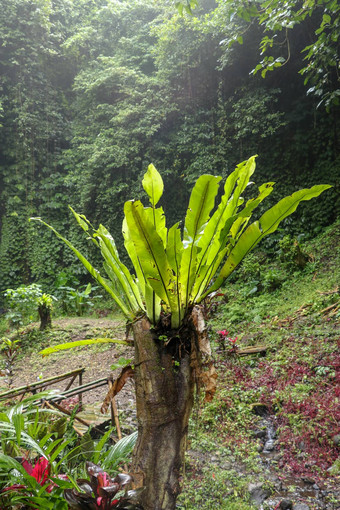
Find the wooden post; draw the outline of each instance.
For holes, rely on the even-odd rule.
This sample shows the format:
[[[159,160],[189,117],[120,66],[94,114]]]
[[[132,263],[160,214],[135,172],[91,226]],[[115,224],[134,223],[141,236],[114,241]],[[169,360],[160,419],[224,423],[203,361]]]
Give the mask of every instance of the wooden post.
[[[112,425],[114,424],[116,425],[117,435],[119,440],[123,438],[122,437],[119,420],[118,411],[115,399],[113,396],[110,403]],[[108,381],[109,387],[110,390],[113,385],[113,382],[110,378]]]
[[[81,411],[83,407],[82,392],[79,392],[78,397],[79,406],[78,410]],[[84,369],[83,368],[81,372],[79,372],[79,386],[82,386],[82,378]]]

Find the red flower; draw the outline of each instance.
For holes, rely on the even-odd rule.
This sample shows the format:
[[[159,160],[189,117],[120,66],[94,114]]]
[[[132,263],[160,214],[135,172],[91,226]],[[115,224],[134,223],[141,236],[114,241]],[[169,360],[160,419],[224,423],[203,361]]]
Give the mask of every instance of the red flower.
[[[225,336],[227,336],[228,332],[227,330],[220,330],[222,331],[217,331],[218,334],[224,337]]]

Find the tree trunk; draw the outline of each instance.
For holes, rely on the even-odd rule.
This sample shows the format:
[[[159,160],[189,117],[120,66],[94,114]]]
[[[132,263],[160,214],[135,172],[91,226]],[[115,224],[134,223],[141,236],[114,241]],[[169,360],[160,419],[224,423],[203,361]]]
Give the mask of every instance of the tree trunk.
[[[142,318],[133,324],[135,347],[135,373],[138,437],[134,455],[132,472],[136,487],[146,487],[141,495],[141,502],[144,510],[175,510],[176,499],[180,491],[179,479],[185,451],[189,417],[193,406],[194,388],[194,377],[191,359],[191,347],[196,328],[190,326],[177,332],[177,336],[162,336],[162,332],[151,330],[151,324],[146,318]]]
[[[45,305],[39,305],[38,307],[38,311],[40,318],[40,330],[42,331],[48,328],[52,327],[51,315],[51,311],[50,307],[46,307]]]

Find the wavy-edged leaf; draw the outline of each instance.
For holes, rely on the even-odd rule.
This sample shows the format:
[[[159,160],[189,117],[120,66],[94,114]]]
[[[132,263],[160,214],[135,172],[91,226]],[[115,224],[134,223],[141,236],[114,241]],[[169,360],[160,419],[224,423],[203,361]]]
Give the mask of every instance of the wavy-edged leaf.
[[[122,295],[128,298],[133,310],[143,310],[143,305],[139,290],[128,269],[120,260],[114,240],[106,228],[101,224],[98,229],[95,231],[94,236],[99,239],[99,241],[101,252],[106,263],[107,273],[110,278],[114,281],[118,281],[122,291]]]
[[[50,347],[46,348],[39,352],[43,357],[47,356],[53,353],[77,347],[80,347],[88,345],[93,345],[107,343],[116,343],[126,345],[130,345],[126,341],[118,339],[106,338],[97,338],[95,339],[87,339],[71,342],[69,342]]]
[[[176,307],[176,302],[173,295],[173,274],[167,258],[162,239],[157,233],[153,224],[145,215],[143,206],[140,201],[133,202],[129,201],[125,203],[124,209],[125,215],[130,233],[145,279],[150,285],[156,293],[159,298],[167,304],[171,311],[175,311]]]
[[[167,231],[165,217],[164,212],[162,207],[157,208],[144,208],[144,213],[145,217],[148,221],[154,225],[155,229],[162,240],[164,246],[166,245],[167,235]]]
[[[222,237],[220,232],[224,229],[228,220],[231,227],[230,219],[236,215],[236,211],[239,205],[240,196],[249,183],[249,179],[255,170],[255,155],[246,161],[240,163],[232,173],[227,178],[224,188],[224,193],[217,209],[205,227],[204,234],[200,239],[198,244],[202,252],[202,259],[203,261],[209,249],[210,254],[209,259],[213,260],[218,251],[225,247],[221,243],[221,239],[225,239],[225,231]],[[201,270],[199,265],[198,270]]]
[[[198,178],[191,193],[189,204],[186,215],[184,229],[184,242],[196,242],[204,227],[209,219],[212,208],[213,209],[215,202],[215,198],[218,191],[218,184],[222,178],[205,174]]]
[[[99,225],[98,229],[94,228],[84,215],[79,215],[70,205],[69,207],[75,218],[84,231],[89,234],[89,228],[93,231],[91,238],[100,249],[104,260],[104,268],[106,272],[113,284],[110,288],[115,290],[124,304],[129,308],[136,312],[140,309],[143,309],[143,306],[139,291],[127,267],[121,262],[115,242],[113,238],[107,229],[103,225]]]
[[[31,218],[29,220],[38,221],[46,226],[55,233],[55,235],[59,238],[72,250],[88,271],[104,288],[111,296],[127,318],[131,320],[135,318],[137,311],[127,307],[120,297],[115,293],[115,288],[111,285],[110,281],[102,277],[100,274],[82,254],[65,238],[56,230],[51,226],[45,222],[40,218]]]
[[[166,251],[169,263],[174,273],[175,285],[175,293],[177,301],[177,305],[178,317],[173,319],[173,324],[176,322],[180,323],[184,315],[184,312],[182,304],[184,299],[181,299],[181,294],[182,282],[180,276],[180,272],[181,262],[183,254],[184,249],[183,244],[181,238],[181,234],[179,226],[179,223],[177,223],[171,227],[168,232]]]
[[[200,301],[209,293],[219,288],[225,280],[234,270],[247,254],[266,236],[275,231],[278,227],[281,221],[294,212],[297,208],[301,201],[309,200],[320,195],[322,192],[331,187],[330,185],[316,185],[309,189],[300,190],[287,197],[284,198],[263,214],[259,220],[247,227],[230,253],[215,282],[201,298]]]
[[[154,209],[161,197],[163,193],[164,186],[163,181],[161,176],[152,163],[148,167],[147,171],[144,176],[142,183],[144,189],[148,195],[151,204]]]
[[[196,270],[199,263],[197,259],[198,255],[201,251],[201,248],[197,249],[197,245],[209,219],[212,210],[215,204],[215,198],[218,191],[218,185],[221,178],[206,174],[199,177],[192,191],[190,198],[185,221],[183,237],[184,250],[182,255],[180,272],[181,292],[181,300],[186,311],[189,304],[189,299],[195,279]]]
[[[161,310],[161,302],[160,298],[156,296],[154,291],[147,281],[146,281],[144,273],[133,242],[131,236],[126,219],[124,217],[122,230],[123,234],[125,247],[135,269],[137,277],[137,284],[140,290],[141,295],[144,297],[147,316],[153,324],[157,323],[159,319]]]
[[[251,176],[255,170],[255,155],[247,160],[239,164],[233,172],[227,178],[224,188],[224,193],[221,198],[221,201],[217,209],[205,227],[203,234],[198,241],[198,246],[200,250],[196,271],[194,286],[189,297],[189,302],[195,302],[203,292],[218,268],[217,260],[220,256],[221,250],[224,250],[229,230],[237,218],[236,211],[242,202],[240,195],[248,185]],[[247,220],[242,220],[243,223]]]
[[[246,227],[250,217],[255,208],[272,192],[274,183],[270,182],[264,184],[259,187],[259,194],[256,198],[250,199],[242,210],[233,216],[227,219],[224,224],[222,229],[216,229],[219,235],[218,240],[215,235],[207,251],[206,265],[202,265],[198,274],[193,291],[193,302],[196,302],[205,291],[211,280],[214,276],[225,256],[231,251],[232,247],[240,236]],[[252,172],[252,167],[246,181],[243,180],[243,186],[247,183]],[[228,241],[232,244],[226,248]]]

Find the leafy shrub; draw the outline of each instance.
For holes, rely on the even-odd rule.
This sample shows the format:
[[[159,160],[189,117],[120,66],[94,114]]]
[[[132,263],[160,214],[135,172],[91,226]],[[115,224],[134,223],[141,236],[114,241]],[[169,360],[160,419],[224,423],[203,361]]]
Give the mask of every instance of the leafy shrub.
[[[293,238],[289,235],[285,235],[279,242],[279,257],[282,262],[284,262],[287,267],[291,269],[303,269],[306,265],[310,258],[308,254],[303,251],[298,239]]]
[[[256,279],[259,279],[261,271],[261,265],[258,256],[253,253],[249,253],[244,259],[240,268],[238,272],[238,276],[244,281],[248,281]]]
[[[117,475],[119,464],[128,460],[137,438],[137,433],[127,436],[113,446],[109,442],[112,429],[108,430],[100,441],[94,441],[88,433],[79,439],[73,428],[74,414],[70,420],[57,411],[52,411],[48,409],[40,409],[34,406],[34,400],[49,397],[51,392],[44,392],[31,397],[0,414],[1,449],[0,454],[0,508],[26,508],[27,505],[36,508],[67,510],[68,506],[64,498],[64,490],[70,490],[78,488],[73,480],[79,476],[84,479],[85,469],[85,461],[101,462],[100,472],[107,471],[107,476]]]
[[[264,274],[262,278],[262,282],[263,288],[266,291],[271,292],[281,287],[282,284],[284,279],[280,272],[274,269],[268,269]]]
[[[33,321],[37,312],[39,312],[40,317],[42,320],[42,315],[48,313],[50,317],[53,300],[57,300],[54,296],[42,293],[40,285],[36,284],[32,284],[28,286],[21,286],[16,289],[7,289],[4,294],[9,311],[6,314],[6,319],[9,320],[11,325],[18,327],[25,323]]]
[[[13,325],[17,327],[23,324],[25,319],[31,321],[33,320],[37,309],[37,302],[39,297],[41,297],[42,293],[41,287],[37,284],[32,284],[28,286],[21,286],[15,289],[8,288],[4,293],[4,294],[9,311],[7,312],[6,317],[10,322]]]
[[[88,284],[81,286],[77,288],[66,286],[60,286],[57,291],[57,293],[61,302],[64,312],[68,314],[74,314],[78,316],[81,316],[88,312],[94,305],[94,300],[99,300],[102,296],[100,295],[94,296],[90,294],[99,287],[92,287],[91,283]]]

